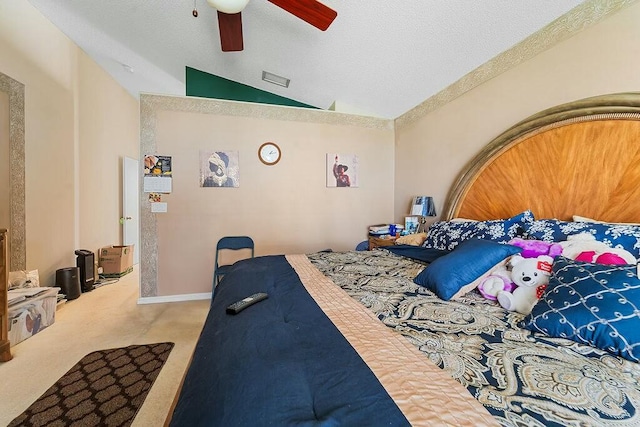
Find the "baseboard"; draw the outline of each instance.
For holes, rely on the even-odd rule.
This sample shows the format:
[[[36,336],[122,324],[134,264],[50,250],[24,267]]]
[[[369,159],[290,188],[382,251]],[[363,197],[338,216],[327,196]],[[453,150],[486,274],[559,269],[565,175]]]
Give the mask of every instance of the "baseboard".
[[[211,293],[196,293],[194,294],[186,294],[165,296],[155,297],[142,297],[138,298],[137,304],[153,304],[158,303],[179,302],[200,300],[211,299]]]

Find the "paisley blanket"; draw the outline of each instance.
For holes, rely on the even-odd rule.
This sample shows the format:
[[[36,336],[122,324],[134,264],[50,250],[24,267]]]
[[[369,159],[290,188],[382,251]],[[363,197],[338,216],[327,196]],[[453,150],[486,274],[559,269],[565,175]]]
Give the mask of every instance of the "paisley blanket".
[[[483,298],[475,290],[459,300],[446,302],[411,281],[426,265],[382,250],[351,252],[324,252],[307,255],[312,264],[355,299],[372,311],[382,323],[403,335],[432,361],[463,385],[504,426],[640,426],[640,365],[591,347],[581,345],[569,340],[548,338],[517,327],[523,315],[506,311],[496,304]]]

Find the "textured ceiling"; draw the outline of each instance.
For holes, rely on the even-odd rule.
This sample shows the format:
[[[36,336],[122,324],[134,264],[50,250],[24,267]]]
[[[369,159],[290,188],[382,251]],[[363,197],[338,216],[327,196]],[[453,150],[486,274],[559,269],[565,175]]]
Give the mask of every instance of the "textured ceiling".
[[[265,0],[251,0],[243,12],[244,51],[221,53],[216,12],[203,0],[29,0],[35,7],[66,34],[135,97],[141,92],[174,95],[185,95],[185,66],[191,67],[324,109],[335,103],[347,110],[392,119],[396,118],[453,83],[471,71],[529,36],[580,4],[584,0],[354,0],[350,1],[324,0],[323,3],[337,11],[338,16],[326,32],[320,31]],[[292,79],[288,89],[273,85],[261,80],[263,70]],[[194,3],[199,13],[197,19],[192,16]],[[122,65],[131,66],[132,72]]]

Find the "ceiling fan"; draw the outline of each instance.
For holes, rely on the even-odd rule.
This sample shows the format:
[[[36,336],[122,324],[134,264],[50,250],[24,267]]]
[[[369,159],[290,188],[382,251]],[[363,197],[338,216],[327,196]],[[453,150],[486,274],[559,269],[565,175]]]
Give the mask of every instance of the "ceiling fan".
[[[222,51],[226,52],[243,50],[243,40],[241,12],[247,4],[249,0],[207,0],[208,4],[217,10],[218,20]],[[321,30],[325,31],[337,16],[337,12],[316,0],[267,0],[270,2]]]

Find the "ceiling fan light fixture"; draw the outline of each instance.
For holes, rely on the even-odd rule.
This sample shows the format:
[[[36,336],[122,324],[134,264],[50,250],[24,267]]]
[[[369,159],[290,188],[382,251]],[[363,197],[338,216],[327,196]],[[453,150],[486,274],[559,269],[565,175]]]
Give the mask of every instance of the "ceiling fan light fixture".
[[[290,81],[290,79],[280,76],[274,74],[263,70],[262,75],[262,80],[270,83],[278,85],[283,87],[288,88]]]
[[[218,11],[229,14],[233,14],[241,12],[247,5],[249,0],[207,0],[207,3],[212,7]]]

